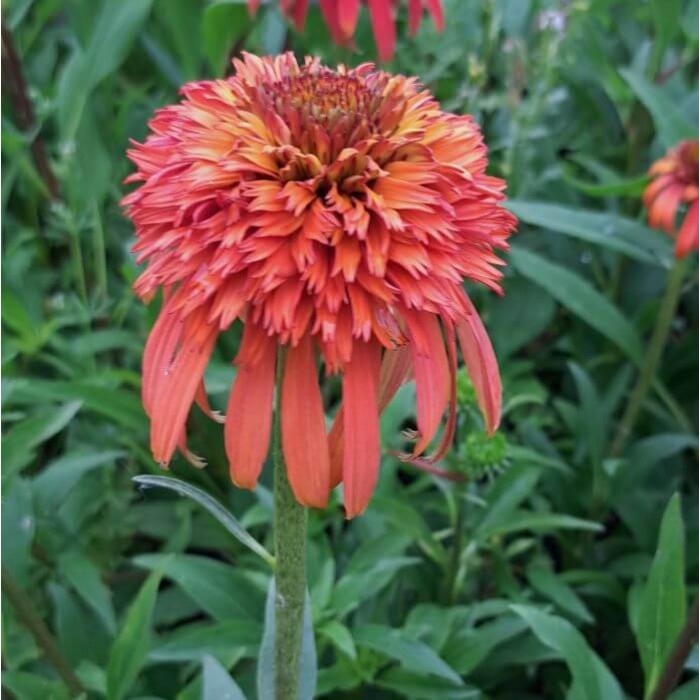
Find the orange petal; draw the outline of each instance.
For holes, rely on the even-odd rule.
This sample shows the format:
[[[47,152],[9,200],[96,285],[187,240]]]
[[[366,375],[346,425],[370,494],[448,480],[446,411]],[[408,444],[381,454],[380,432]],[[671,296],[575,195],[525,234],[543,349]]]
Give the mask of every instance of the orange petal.
[[[152,329],[145,346],[142,365],[142,399],[147,415],[151,415],[156,388],[160,379],[171,362],[182,332],[183,323],[180,315],[172,312],[170,303],[166,303]]]
[[[474,386],[479,406],[484,417],[487,433],[492,434],[496,431],[500,422],[501,410],[501,383],[498,365],[491,342],[484,326],[477,312],[470,299],[465,294],[464,299],[466,306],[470,313],[456,325],[457,334],[465,364]]]
[[[402,313],[408,327],[416,385],[417,422],[420,435],[412,455],[417,457],[424,451],[433,438],[438,428],[449,397],[450,385],[450,372],[445,352],[445,347],[439,323],[436,314],[405,309]]]
[[[349,38],[354,35],[360,6],[360,0],[343,0],[338,3],[337,12],[338,23],[341,30],[345,37]]]
[[[382,412],[390,402],[398,390],[408,379],[410,375],[412,366],[411,359],[411,351],[409,345],[404,345],[394,350],[386,351],[382,360],[379,384],[378,399],[379,412]]]
[[[409,0],[408,9],[408,21],[409,33],[412,37],[416,34],[420,26],[422,11],[422,0]]]
[[[338,44],[342,44],[346,42],[349,37],[345,37],[340,27],[338,16],[338,0],[319,0],[320,8],[326,23],[329,29],[334,42]]]
[[[254,363],[240,364],[229,398],[224,434],[226,452],[229,462],[231,480],[239,487],[253,489],[256,484],[268,451],[271,428],[272,404],[275,376],[276,343],[254,324],[248,323],[245,328],[241,353],[245,345],[252,342],[257,346],[261,346]]]
[[[675,251],[676,258],[683,258],[694,250],[698,250],[698,200],[696,199],[691,203],[677,237]]]
[[[408,379],[411,373],[411,355],[410,348],[406,345],[395,349],[386,351],[382,357],[377,398],[377,410],[380,415],[391,401],[398,390]],[[344,428],[343,409],[342,404],[336,414],[329,435],[329,442],[331,461],[331,488],[335,488],[343,479],[344,444]]]
[[[456,406],[457,402],[456,389],[457,357],[454,325],[448,322],[443,324],[445,334],[450,374],[450,391],[448,417],[439,446],[436,451],[430,458],[430,462],[435,462],[443,458],[452,445],[455,434],[457,422],[457,413]]]
[[[441,0],[426,0],[428,11],[438,32],[442,32],[444,29],[444,15]]]
[[[281,402],[282,445],[290,484],[297,500],[304,505],[322,508],[326,505],[330,489],[330,461],[328,444],[326,436],[324,411],[317,376],[316,360],[311,335],[305,335],[297,346],[289,349],[286,357]]]
[[[368,0],[368,4],[371,22],[380,61],[387,61],[391,59],[394,53],[396,38],[396,33],[391,0]]]
[[[202,469],[206,467],[206,461],[201,457],[189,450],[187,443],[187,436],[186,429],[184,429],[178,442],[178,449],[182,455],[190,465],[198,469]]]
[[[206,391],[206,388],[203,380],[201,380],[196,391],[194,401],[205,414],[211,419],[218,423],[224,423],[225,419],[220,412],[211,408]]]
[[[207,309],[203,308],[191,314],[186,320],[182,331],[181,344],[173,362],[155,369],[158,375],[153,389],[151,424],[151,448],[155,459],[162,464],[169,463],[184,429],[187,417],[200,381],[214,346],[218,333],[218,327],[205,323]]]
[[[308,8],[308,0],[296,0],[293,12],[293,20],[297,30],[297,31],[302,32],[304,27]]]
[[[363,512],[370,500],[377,481],[380,458],[379,415],[377,401],[381,352],[381,346],[375,342],[361,342],[354,345],[351,362],[345,364],[343,374],[343,430],[344,434],[343,467],[344,499],[347,518],[351,518]]]

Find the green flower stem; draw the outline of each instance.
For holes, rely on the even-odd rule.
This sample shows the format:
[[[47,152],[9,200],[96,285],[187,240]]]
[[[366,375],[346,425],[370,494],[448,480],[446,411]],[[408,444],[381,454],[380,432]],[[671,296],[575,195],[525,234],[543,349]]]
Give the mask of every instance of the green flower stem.
[[[86,692],[80,680],[76,675],[68,661],[64,656],[56,640],[42,619],[37,613],[35,606],[8,570],[3,565],[1,574],[2,592],[13,607],[18,619],[30,632],[46,658],[54,667],[68,689],[72,697],[77,697],[82,695]]]
[[[687,265],[685,260],[676,260],[673,265],[668,275],[666,289],[647,351],[636,383],[630,396],[624,413],[618,427],[610,449],[610,456],[617,456],[621,452],[633,430],[645,399],[654,379],[657,366],[663,352],[681,292]]]
[[[306,540],[307,510],[296,501],[288,480],[282,451],[280,425],[281,421],[280,401],[284,368],[284,351],[280,351],[278,359],[277,380],[277,404],[274,421],[274,539],[276,563],[275,570],[275,583],[276,589],[275,612],[276,627],[275,634],[275,700],[296,700],[298,693],[303,617],[307,584],[306,579]]]

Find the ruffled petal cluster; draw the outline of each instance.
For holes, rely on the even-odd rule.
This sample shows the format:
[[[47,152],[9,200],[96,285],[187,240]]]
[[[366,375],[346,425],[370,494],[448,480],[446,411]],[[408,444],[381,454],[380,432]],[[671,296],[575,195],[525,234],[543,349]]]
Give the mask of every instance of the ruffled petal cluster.
[[[501,263],[494,250],[505,250],[516,219],[502,207],[504,182],[486,174],[487,155],[480,131],[471,117],[450,115],[414,79],[378,71],[371,65],[331,70],[312,58],[299,65],[291,53],[265,59],[246,54],[230,79],[186,84],[182,101],[155,113],[147,140],[128,151],[137,171],[127,180],[140,186],[124,198],[124,208],[136,227],[136,260],[147,265],[134,287],[148,301],[162,288],[165,302],[144,350],[143,401],[151,422],[151,448],[156,460],[166,466],[178,447],[188,457],[184,428],[193,401],[214,418],[201,380],[218,336],[239,319],[245,325],[225,420],[225,444],[234,484],[254,488],[268,451],[276,370],[284,362],[280,398],[282,445],[291,485],[300,503],[322,508],[332,488],[342,481],[348,517],[366,508],[377,478],[380,456],[378,416],[404,381],[415,376],[417,401],[415,445],[406,458],[419,458],[432,443],[447,412],[445,428],[432,460],[439,459],[452,443],[458,343],[473,381],[488,431],[494,431],[500,418],[500,379],[489,337],[462,285],[466,279],[500,292]],[[342,404],[328,432],[319,380],[319,360],[327,373],[342,374]]]
[[[362,0],[319,0],[321,12],[335,43],[344,46],[352,46]],[[399,4],[398,0],[365,0],[370,14],[370,18],[380,60],[387,61],[393,57],[396,42],[395,9]],[[441,32],[444,28],[444,19],[442,0],[408,0],[408,26],[410,35],[415,35],[420,26],[424,9],[428,11],[437,30]],[[309,0],[279,0],[280,11],[293,22],[298,31],[303,31],[309,6]],[[251,14],[256,14],[261,0],[248,0],[248,7]]]
[[[698,248],[698,140],[686,140],[671,150],[664,156],[653,163],[649,171],[652,181],[647,187],[643,196],[643,202],[648,211],[648,219],[650,227],[663,229],[668,234],[676,237],[675,254],[677,258],[682,258]],[[680,228],[675,225],[678,213],[683,204],[688,206]]]

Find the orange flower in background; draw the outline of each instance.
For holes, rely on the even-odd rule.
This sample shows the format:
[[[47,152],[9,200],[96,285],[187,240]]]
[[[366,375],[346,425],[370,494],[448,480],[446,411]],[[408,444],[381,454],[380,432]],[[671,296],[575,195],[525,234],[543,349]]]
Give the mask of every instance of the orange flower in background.
[[[122,201],[136,228],[138,261],[149,263],[134,288],[147,301],[162,287],[165,304],[146,344],[143,366],[143,401],[151,422],[151,447],[155,459],[165,467],[178,447],[187,455],[184,426],[193,401],[211,415],[202,378],[218,335],[240,318],[244,331],[225,421],[225,442],[233,483],[253,489],[268,453],[278,345],[287,348],[280,401],[283,450],[291,487],[301,504],[323,508],[333,487],[343,481],[347,516],[355,516],[366,508],[377,480],[380,457],[379,414],[410,375],[415,375],[417,404],[415,446],[406,459],[418,458],[433,441],[446,410],[449,418],[432,461],[440,459],[452,443],[455,419],[455,380],[458,340],[489,431],[495,431],[500,418],[500,378],[489,338],[461,283],[467,278],[500,293],[497,249],[505,250],[516,219],[501,207],[505,182],[485,174],[488,153],[473,118],[445,113],[415,79],[378,71],[370,64],[334,71],[308,57],[301,67],[290,52],[276,57],[235,59],[235,77],[184,85],[182,102],[159,110],[150,123],[151,135],[128,152],[138,171],[127,180],[142,184]],[[318,380],[319,356],[327,373],[341,373],[343,401],[329,435]]]
[[[340,45],[352,45],[360,8],[361,0],[319,0],[320,9],[334,41]],[[380,60],[387,61],[393,57],[396,42],[395,9],[399,4],[398,0],[365,0],[369,10],[370,18]],[[408,0],[408,18],[409,32],[412,36],[416,34],[420,25],[424,9],[428,11],[438,31],[444,31],[444,16],[441,0]],[[298,31],[303,30],[309,5],[309,0],[279,0],[280,8],[283,14],[293,21]],[[260,4],[260,0],[248,0],[249,11],[254,15]]]
[[[677,258],[683,258],[694,250],[698,250],[698,140],[686,140],[667,152],[665,156],[654,162],[649,171],[652,181],[647,187],[643,196],[643,202],[648,211],[648,219],[650,227],[663,229],[670,235],[676,235],[675,254]],[[682,204],[688,205],[686,213],[679,230],[676,225],[677,213]]]

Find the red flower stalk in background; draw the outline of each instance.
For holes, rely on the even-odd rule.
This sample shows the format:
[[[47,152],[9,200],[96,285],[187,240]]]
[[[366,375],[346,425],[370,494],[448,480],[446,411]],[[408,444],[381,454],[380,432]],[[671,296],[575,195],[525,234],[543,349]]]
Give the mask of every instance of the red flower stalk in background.
[[[675,254],[677,258],[683,258],[694,250],[698,250],[698,140],[686,140],[671,150],[663,157],[654,162],[649,171],[653,179],[644,192],[643,201],[648,211],[649,225],[655,228],[661,228],[670,235],[676,235]],[[678,211],[682,204],[687,204],[687,211],[680,227],[677,231],[676,222]]]
[[[268,59],[245,54],[232,78],[185,85],[183,102],[159,110],[150,123],[151,135],[128,153],[138,170],[127,181],[143,183],[123,201],[136,228],[138,261],[149,263],[135,284],[136,292],[147,301],[162,287],[165,303],[146,345],[143,366],[143,401],[151,422],[151,447],[156,461],[167,466],[178,446],[186,455],[185,424],[193,401],[210,414],[202,377],[218,335],[240,318],[244,331],[225,421],[225,442],[233,483],[253,489],[268,452],[278,345],[287,349],[280,398],[282,445],[289,481],[299,503],[323,508],[332,488],[342,480],[348,517],[364,511],[374,489],[380,461],[379,414],[411,372],[416,379],[417,429],[414,449],[405,459],[418,458],[433,441],[446,409],[449,417],[432,461],[439,459],[451,445],[455,423],[456,338],[475,387],[488,431],[494,431],[500,419],[500,376],[489,338],[461,283],[467,278],[500,293],[497,249],[505,250],[516,219],[502,207],[504,181],[486,175],[487,151],[473,118],[445,113],[415,79],[378,71],[370,64],[334,71],[308,57],[301,67],[289,53]],[[319,354],[328,373],[341,373],[343,400],[331,430],[327,435],[317,373]]]
[[[351,45],[357,23],[361,0],[319,0],[320,9],[334,41],[340,45]],[[365,0],[369,10],[371,22],[380,60],[387,61],[393,57],[396,42],[395,9],[399,4],[398,0]],[[422,19],[423,9],[427,9],[438,31],[444,30],[444,17],[441,0],[408,0],[408,16],[409,32],[412,36],[417,33]],[[295,25],[298,31],[303,31],[309,4],[309,0],[279,0],[280,9]],[[260,0],[248,0],[249,11],[254,15],[260,4]]]

